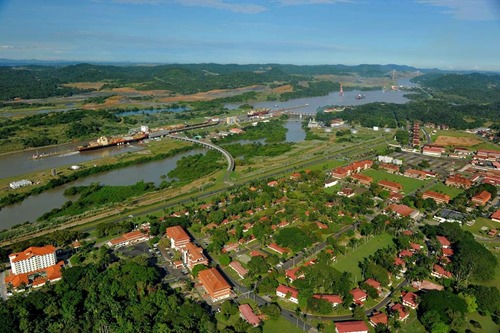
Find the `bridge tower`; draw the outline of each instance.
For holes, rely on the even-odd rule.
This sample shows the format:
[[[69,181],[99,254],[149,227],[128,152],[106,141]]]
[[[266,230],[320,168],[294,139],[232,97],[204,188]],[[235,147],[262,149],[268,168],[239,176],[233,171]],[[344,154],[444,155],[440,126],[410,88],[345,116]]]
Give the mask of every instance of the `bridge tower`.
[[[341,83],[340,86],[339,96],[344,96],[343,87]]]

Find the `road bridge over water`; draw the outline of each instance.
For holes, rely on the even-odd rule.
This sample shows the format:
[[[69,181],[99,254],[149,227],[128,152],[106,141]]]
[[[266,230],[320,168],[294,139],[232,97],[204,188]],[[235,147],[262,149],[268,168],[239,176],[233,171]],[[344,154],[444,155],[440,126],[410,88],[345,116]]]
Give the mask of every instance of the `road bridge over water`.
[[[227,161],[228,165],[224,181],[227,182],[229,178],[231,172],[234,171],[235,165],[234,159],[230,153],[224,149],[212,143],[185,137],[172,135],[169,134],[164,136],[167,138],[171,138],[172,139],[190,142],[194,143],[199,144],[209,149],[214,149],[218,151],[223,154]]]

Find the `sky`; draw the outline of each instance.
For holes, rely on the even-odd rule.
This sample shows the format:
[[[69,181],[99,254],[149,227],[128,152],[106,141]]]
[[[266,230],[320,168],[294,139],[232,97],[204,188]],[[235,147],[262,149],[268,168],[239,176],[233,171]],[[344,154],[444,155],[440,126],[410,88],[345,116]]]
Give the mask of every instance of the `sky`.
[[[500,0],[240,0],[0,0],[0,58],[13,59],[61,60],[99,62],[170,63],[281,63],[302,65],[307,64],[396,64],[414,66],[420,68],[434,68],[458,70],[500,70]]]

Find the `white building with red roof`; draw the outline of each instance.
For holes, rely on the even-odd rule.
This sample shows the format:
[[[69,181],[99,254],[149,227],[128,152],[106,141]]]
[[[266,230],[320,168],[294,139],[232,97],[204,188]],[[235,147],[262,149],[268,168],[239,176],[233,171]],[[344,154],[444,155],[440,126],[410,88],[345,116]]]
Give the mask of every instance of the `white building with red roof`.
[[[442,236],[436,236],[436,238],[441,245],[442,248],[449,248],[451,247],[451,243],[446,237]]]
[[[236,261],[232,261],[229,265],[238,275],[243,280],[248,273],[248,270],[243,267],[240,262]]]
[[[327,301],[332,304],[333,308],[334,307],[342,303],[343,300],[342,299],[339,295],[327,294],[314,294],[313,297],[317,299],[323,299]]]
[[[392,204],[386,208],[386,211],[390,211],[396,214],[397,216],[408,217],[415,219],[419,216],[419,211],[411,208],[408,206],[403,204],[399,204],[393,203],[395,204]]]
[[[448,271],[445,270],[442,266],[435,264],[433,267],[433,271],[431,272],[431,276],[433,276],[437,278],[450,278],[452,277],[452,273]]]
[[[496,210],[490,217],[490,219],[496,222],[500,222],[500,210]]]
[[[362,302],[366,301],[368,295],[366,292],[359,288],[355,288],[349,292],[353,297],[353,301],[357,304],[362,304]]]
[[[285,274],[286,276],[289,280],[291,282],[295,281],[296,279],[303,278],[305,277],[304,273],[298,273],[298,271],[302,268],[300,267],[294,267],[296,268],[292,268],[285,271]]]
[[[429,198],[434,200],[436,203],[440,204],[444,203],[448,204],[451,198],[448,195],[432,191],[426,191],[422,194],[422,198],[425,199]]]
[[[272,243],[268,245],[268,248],[282,255],[289,252],[289,250],[285,248],[281,247],[275,243]]]
[[[403,292],[402,295],[402,301],[403,305],[411,308],[414,309],[418,306],[417,300],[417,296],[415,293],[411,292]]]
[[[298,304],[298,290],[284,285],[279,285],[276,290],[276,295],[281,298],[285,299],[289,299],[292,303]]]
[[[370,325],[374,327],[378,325],[387,325],[388,323],[388,318],[386,314],[381,312],[379,312],[370,317],[370,322],[369,320]]]
[[[241,304],[240,306],[239,304],[240,317],[246,321],[251,325],[255,327],[259,325],[260,323],[260,319],[253,311],[250,305],[248,304]]]
[[[136,230],[124,234],[118,237],[107,242],[107,245],[111,247],[118,248],[146,241],[150,239],[150,237],[147,231],[140,230]]]
[[[363,282],[377,290],[378,294],[380,295],[382,291],[381,284],[381,283],[371,278],[369,278]]]
[[[400,303],[397,303],[391,307],[391,311],[393,312],[397,312],[398,314],[397,319],[401,321],[405,321],[409,316],[409,312],[407,312],[404,306]]]
[[[179,250],[185,247],[190,241],[190,237],[186,232],[181,226],[174,226],[172,227],[168,227],[166,230],[166,234],[171,243],[171,248],[178,250]]]
[[[191,242],[189,242],[182,251],[182,257],[183,263],[190,271],[197,265],[204,265],[208,266],[209,262],[207,258],[204,256],[203,249]]]
[[[198,274],[198,278],[202,286],[206,290],[210,297],[213,302],[225,299],[231,297],[232,290],[229,284],[220,273],[216,268],[210,268],[200,271]]]
[[[369,328],[368,327],[364,321],[348,321],[344,322],[335,322],[335,332],[338,333],[368,333]]]
[[[56,250],[54,246],[50,245],[48,245],[41,247],[31,247],[21,252],[9,254],[9,258],[12,272],[15,275],[23,273],[27,273],[39,270],[56,264]]]

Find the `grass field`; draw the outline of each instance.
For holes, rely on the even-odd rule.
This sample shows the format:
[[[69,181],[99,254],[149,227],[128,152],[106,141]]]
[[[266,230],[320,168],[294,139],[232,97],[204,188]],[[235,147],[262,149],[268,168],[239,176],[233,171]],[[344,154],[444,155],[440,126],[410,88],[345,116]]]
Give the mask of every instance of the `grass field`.
[[[467,315],[469,319],[470,320],[474,320],[480,323],[482,327],[480,329],[471,327],[471,331],[477,333],[481,333],[498,332],[498,326],[492,321],[491,316],[486,316],[484,317],[480,315],[476,312]]]
[[[452,199],[458,195],[463,192],[463,191],[464,190],[453,187],[447,186],[441,183],[438,183],[429,188],[428,190],[437,192],[441,192],[450,196]]]
[[[428,182],[399,175],[391,174],[381,170],[368,169],[361,173],[363,174],[372,177],[375,181],[386,180],[395,182],[399,183],[403,186],[405,194],[411,193],[424,186],[428,183]]]
[[[282,317],[277,318],[279,319],[265,321],[263,328],[263,332],[266,333],[287,332],[285,333],[302,333],[303,331],[302,329],[292,324],[286,320]]]
[[[366,257],[372,255],[376,250],[387,247],[393,245],[392,236],[386,233],[378,235],[370,239],[365,243],[361,244],[353,251],[349,249],[345,256],[338,256],[336,263],[332,266],[342,272],[346,271],[352,273],[356,281],[358,281],[362,278],[361,276],[361,272],[358,266],[358,262],[362,261]]]
[[[469,231],[474,234],[478,235],[485,236],[485,232],[481,232],[481,228],[486,226],[488,228],[488,232],[491,229],[500,228],[500,223],[494,221],[486,218],[479,217],[475,219],[476,222],[471,226],[464,225],[464,230]]]

